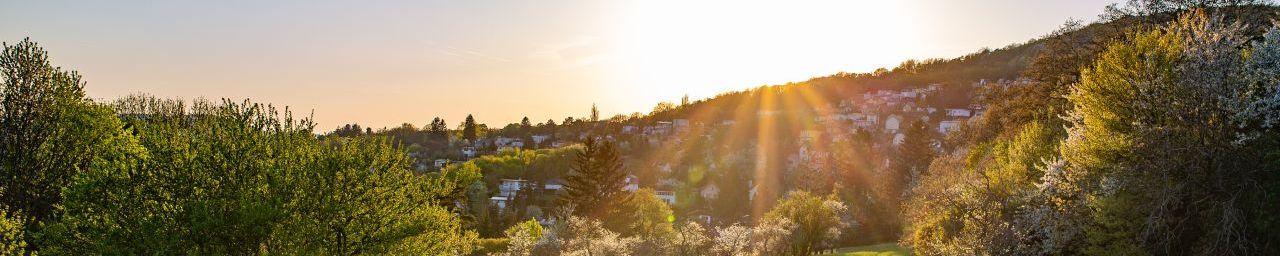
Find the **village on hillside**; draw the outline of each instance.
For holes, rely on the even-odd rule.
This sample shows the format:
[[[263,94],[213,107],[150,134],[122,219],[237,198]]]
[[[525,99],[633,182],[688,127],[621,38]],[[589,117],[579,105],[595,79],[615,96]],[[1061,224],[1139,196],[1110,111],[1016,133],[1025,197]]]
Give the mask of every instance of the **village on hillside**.
[[[626,157],[628,173],[624,189],[633,193],[644,186],[653,189],[656,196],[676,209],[682,219],[695,220],[710,224],[722,224],[750,220],[749,216],[727,220],[718,220],[707,203],[716,199],[724,193],[717,182],[688,181],[689,170],[704,169],[720,170],[717,165],[734,156],[710,153],[689,154],[696,144],[717,143],[745,125],[769,118],[798,116],[806,119],[806,127],[790,133],[780,140],[790,144],[777,160],[783,161],[782,179],[794,175],[797,169],[822,169],[834,176],[831,160],[835,158],[831,145],[846,144],[856,136],[863,136],[870,143],[862,144],[876,154],[881,169],[889,163],[888,154],[906,140],[907,132],[903,130],[912,122],[926,123],[933,138],[940,138],[960,129],[969,119],[983,114],[983,106],[974,102],[962,107],[947,107],[928,104],[928,98],[940,96],[942,84],[930,84],[898,90],[874,90],[834,102],[813,105],[811,109],[780,111],[758,109],[749,120],[720,119],[716,120],[680,118],[650,121],[634,118],[606,124],[593,124],[587,129],[575,129],[562,123],[558,129],[538,129],[548,124],[532,125],[526,129],[533,132],[519,134],[517,129],[496,130],[471,142],[457,136],[449,138],[457,153],[449,157],[427,158],[428,154],[410,151],[417,158],[419,171],[428,172],[464,163],[471,160],[516,153],[522,150],[551,150],[572,146],[589,137],[616,142]],[[533,218],[550,226],[556,219],[548,212],[558,204],[555,200],[564,188],[564,176],[571,170],[551,170],[552,174],[486,174],[486,184],[479,184],[477,197],[488,198],[485,206],[470,205],[491,216],[520,215],[503,219],[515,220]],[[740,158],[757,158],[758,138],[748,137],[742,149],[721,150],[706,148],[707,151],[733,151]],[[1008,86],[1016,82],[1002,80],[995,82],[981,80],[971,83],[967,97],[981,97],[982,86]],[[759,183],[748,177],[746,181],[745,200],[755,200]],[[657,157],[661,152],[651,152],[669,149],[681,150],[671,158]],[[704,155],[706,159],[691,162],[685,155]],[[941,152],[940,143],[935,140],[931,146]],[[466,208],[469,202],[454,202]],[[570,119],[565,122],[581,122]]]

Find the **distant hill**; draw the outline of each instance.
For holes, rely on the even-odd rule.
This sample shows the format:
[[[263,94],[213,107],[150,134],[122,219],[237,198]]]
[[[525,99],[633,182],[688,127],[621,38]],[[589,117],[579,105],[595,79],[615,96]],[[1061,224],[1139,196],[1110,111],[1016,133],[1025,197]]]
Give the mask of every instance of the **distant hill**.
[[[772,93],[772,97],[780,99],[803,99],[810,102],[836,103],[865,92],[879,90],[897,90],[934,84],[941,84],[955,94],[970,93],[969,88],[954,88],[983,80],[992,81],[1028,78],[1045,81],[1056,81],[1061,79],[1041,77],[1062,74],[1064,70],[1076,70],[1068,73],[1077,74],[1082,64],[1091,62],[1094,55],[1112,41],[1137,28],[1166,23],[1176,16],[1172,13],[1159,13],[1142,16],[1119,17],[1089,24],[1080,24],[1067,21],[1059,31],[1052,31],[1045,36],[993,50],[987,49],[950,59],[907,60],[892,69],[884,68],[868,73],[838,73],[807,80],[725,93],[682,106],[672,104],[666,107],[660,105],[648,115],[630,116],[630,119],[641,119],[648,122],[680,118],[689,119],[708,117],[715,119],[733,119],[734,112],[743,107],[759,107],[762,96]],[[1251,6],[1217,10],[1232,18],[1247,17],[1244,22],[1248,27],[1258,30],[1269,26],[1278,16],[1279,7]],[[1078,60],[1061,58],[1063,51],[1078,51],[1073,56],[1078,56]],[[795,106],[773,105],[780,109],[796,110]],[[1068,76],[1062,82],[1074,82],[1074,77]],[[1051,51],[1054,58],[1045,57],[1047,51]],[[963,99],[967,95],[947,95]]]

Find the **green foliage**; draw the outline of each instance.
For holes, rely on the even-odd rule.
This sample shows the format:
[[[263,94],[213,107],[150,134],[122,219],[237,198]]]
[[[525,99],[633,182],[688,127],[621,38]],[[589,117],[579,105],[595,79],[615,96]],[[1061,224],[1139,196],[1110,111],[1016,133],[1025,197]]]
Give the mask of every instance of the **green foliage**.
[[[496,154],[482,156],[468,161],[467,163],[472,164],[483,174],[484,180],[489,187],[496,187],[502,179],[525,179],[540,182],[555,178],[561,178],[569,174],[573,158],[581,147],[576,147],[530,150],[519,150],[503,151]]]
[[[675,217],[667,203],[659,199],[651,188],[643,188],[630,195],[630,198],[625,205],[620,205],[624,210],[614,220],[625,224],[625,229],[621,230],[623,236],[637,236],[646,240],[665,241],[676,233],[672,222]]]
[[[918,253],[929,255],[964,254],[1268,254],[1277,250],[1264,226],[1274,225],[1274,204],[1257,204],[1269,195],[1261,189],[1277,183],[1268,173],[1275,168],[1267,154],[1275,145],[1265,109],[1275,109],[1266,95],[1275,95],[1273,69],[1267,60],[1254,67],[1255,56],[1266,56],[1265,41],[1249,44],[1251,29],[1194,12],[1156,30],[1125,34],[1128,29],[1150,29],[1146,26],[1169,18],[1135,20],[1123,18],[1055,34],[1027,75],[1034,80],[999,88],[986,96],[990,110],[953,140],[955,151],[934,161],[927,176],[906,210],[910,225],[903,240]],[[1269,8],[1258,8],[1251,17],[1243,12],[1212,10],[1239,21],[1253,22]]]
[[[188,107],[183,102],[134,97],[116,103],[147,154],[124,168],[103,168],[80,174],[66,190],[64,219],[50,226],[47,234],[51,247],[45,251],[55,254],[105,253],[110,254],[202,254],[315,253],[324,254],[466,252],[474,235],[463,232],[456,217],[439,200],[457,189],[455,184],[478,178],[474,175],[448,173],[432,176],[415,176],[410,170],[407,155],[384,139],[375,137],[340,138],[323,141],[313,136],[310,120],[294,120],[287,110],[281,114],[268,105],[226,102],[217,104],[197,100]]]
[[[127,167],[131,158],[140,157],[144,154],[134,138],[123,129],[123,125],[109,107],[93,103],[84,97],[82,80],[78,73],[51,66],[45,51],[33,42],[26,40],[14,45],[5,44],[3,54],[0,54],[0,72],[3,76],[0,97],[0,207],[8,208],[11,214],[21,213],[24,217],[20,219],[28,239],[40,229],[40,224],[55,221],[60,213],[58,206],[63,200],[62,190],[69,185],[77,174],[97,169],[115,169]],[[28,240],[27,245],[32,249],[42,246],[40,242]]]
[[[622,169],[622,161],[617,150],[611,141],[598,142],[593,138],[588,138],[584,143],[584,147],[578,153],[574,162],[573,171],[566,180],[565,188],[566,192],[560,199],[561,205],[571,207],[573,214],[577,216],[586,216],[591,218],[600,219],[619,209],[618,205],[622,205],[626,174]]]
[[[787,219],[795,225],[791,233],[790,253],[794,255],[810,255],[820,250],[829,249],[833,241],[839,237],[850,224],[843,218],[848,210],[846,206],[832,195],[825,198],[802,191],[795,191],[790,193],[765,215],[765,219]]]
[[[479,129],[478,125],[473,116],[469,114],[465,119],[462,125],[462,138],[470,143],[474,143],[479,137]]]
[[[502,252],[508,251],[510,247],[511,239],[507,238],[484,238],[480,239],[476,239],[475,244],[476,250],[472,253],[475,255],[497,255]],[[530,255],[526,253],[527,254],[512,254],[515,255]]]
[[[23,221],[25,217],[20,214],[7,211],[0,209],[0,255],[27,255],[26,248],[27,248],[25,230]]]
[[[541,242],[546,234],[545,230],[536,220],[530,219],[530,220],[518,223],[507,229],[504,233],[508,242],[505,255],[531,255],[536,246]]]
[[[1088,244],[1085,252],[1100,254],[1118,251],[1151,254],[1190,252],[1206,254],[1270,254],[1278,250],[1275,244],[1263,242],[1270,232],[1251,228],[1256,225],[1275,225],[1265,220],[1276,214],[1275,209],[1251,208],[1247,198],[1261,198],[1265,188],[1278,184],[1268,176],[1277,168],[1266,159],[1275,131],[1265,126],[1247,125],[1267,123],[1264,116],[1249,114],[1256,110],[1250,107],[1277,93],[1274,89],[1256,86],[1259,79],[1269,80],[1275,77],[1258,76],[1244,47],[1249,39],[1240,23],[1229,23],[1196,11],[1161,29],[1137,34],[1126,42],[1113,45],[1087,70],[1069,98],[1074,104],[1070,135],[1061,150],[1069,171],[1066,178],[1079,186],[1084,195],[1083,203],[1091,208],[1085,232]],[[1267,52],[1266,47],[1257,47],[1257,53]]]

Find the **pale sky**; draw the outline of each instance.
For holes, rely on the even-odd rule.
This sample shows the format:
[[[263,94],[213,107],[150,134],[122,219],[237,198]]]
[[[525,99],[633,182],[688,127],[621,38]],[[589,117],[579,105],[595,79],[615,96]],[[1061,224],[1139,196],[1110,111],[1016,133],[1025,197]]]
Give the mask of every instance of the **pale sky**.
[[[251,99],[314,114],[322,132],[349,122],[381,128],[407,122],[421,127],[438,115],[454,127],[470,112],[481,122],[500,127],[528,115],[534,122],[586,116],[593,102],[607,115],[648,111],[659,101],[677,101],[683,94],[699,100],[726,91],[794,81],[840,72],[865,72],[913,58],[955,57],[987,47],[996,48],[1045,35],[1071,18],[1092,22],[1110,0],[1069,0],[1035,1],[1013,0],[788,1],[570,0],[508,1],[479,0],[433,1],[34,1],[0,0],[0,40],[12,44],[27,36],[47,49],[56,65],[82,72],[88,82],[86,92],[95,99],[108,100],[139,91],[167,98]]]

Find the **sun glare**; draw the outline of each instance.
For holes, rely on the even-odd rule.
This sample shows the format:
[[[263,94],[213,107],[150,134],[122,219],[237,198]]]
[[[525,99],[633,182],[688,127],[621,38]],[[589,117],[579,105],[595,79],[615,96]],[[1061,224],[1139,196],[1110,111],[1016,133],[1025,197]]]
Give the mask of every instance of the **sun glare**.
[[[918,43],[916,34],[907,4],[894,1],[788,1],[784,2],[742,1],[637,1],[628,7],[620,25],[617,52],[624,83],[653,89],[649,98],[673,99],[683,93],[699,97],[712,95],[726,90],[803,80],[815,76],[843,71],[862,72],[901,61],[904,48]]]

